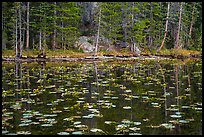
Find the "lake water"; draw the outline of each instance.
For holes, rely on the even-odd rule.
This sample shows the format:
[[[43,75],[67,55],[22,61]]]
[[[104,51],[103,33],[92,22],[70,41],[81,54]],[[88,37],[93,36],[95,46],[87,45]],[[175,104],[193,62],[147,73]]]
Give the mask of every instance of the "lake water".
[[[89,135],[114,135],[118,134],[133,135],[202,135],[202,60],[185,62],[181,62],[165,60],[136,60],[134,61],[115,61],[111,62],[107,61],[99,62],[68,62],[26,63],[2,62],[2,134],[10,135],[15,134],[52,135],[84,134]]]

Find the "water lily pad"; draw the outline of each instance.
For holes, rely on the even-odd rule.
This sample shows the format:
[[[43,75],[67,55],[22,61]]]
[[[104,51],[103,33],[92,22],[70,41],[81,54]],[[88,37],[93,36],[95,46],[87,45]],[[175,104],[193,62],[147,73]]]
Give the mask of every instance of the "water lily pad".
[[[8,135],[18,135],[15,133],[7,133],[9,134],[5,134]]]
[[[29,131],[18,131],[17,134],[20,135],[30,135],[32,133]]]
[[[179,115],[170,115],[170,117],[175,118],[181,118],[183,116]]]
[[[129,135],[143,135],[140,133],[129,133]]]
[[[110,125],[112,124],[116,124],[116,122],[114,121],[106,121],[103,123]]]
[[[182,123],[189,123],[189,121],[187,120],[180,120],[177,122]]]
[[[9,132],[10,131],[4,130],[2,130],[2,134],[5,134]]]
[[[81,131],[80,131],[76,131],[71,133],[74,135],[81,135],[85,133]]]
[[[141,129],[137,127],[136,127],[130,127],[129,129],[133,131],[136,131]]]
[[[168,129],[171,129],[176,127],[171,124],[165,123],[164,123],[160,125]]]
[[[53,126],[53,124],[43,124],[40,126],[47,127]]]
[[[19,124],[19,126],[28,126],[30,124],[26,123],[23,123]]]
[[[92,132],[105,132],[102,130],[97,128],[93,128],[89,130]]]
[[[68,128],[66,129],[65,130],[65,131],[70,132],[74,131],[76,129],[72,128]]]
[[[123,109],[131,109],[131,107],[129,106],[124,106]]]
[[[60,132],[56,134],[60,135],[69,135],[71,133],[65,132]]]
[[[134,125],[141,125],[141,122],[133,122]]]
[[[80,122],[82,121],[77,121],[72,124],[76,125],[82,123]]]

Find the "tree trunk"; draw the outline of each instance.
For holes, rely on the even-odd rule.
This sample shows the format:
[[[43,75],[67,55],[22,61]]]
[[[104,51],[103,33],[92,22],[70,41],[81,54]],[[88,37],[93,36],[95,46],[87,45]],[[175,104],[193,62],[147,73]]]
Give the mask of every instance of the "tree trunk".
[[[133,31],[134,23],[134,2],[132,2],[132,20],[131,25]],[[134,53],[135,45],[134,36],[132,36],[132,38],[131,51],[133,51]]]
[[[96,41],[95,52],[94,56],[96,56],[98,48],[98,44],[100,31],[100,26],[101,12],[101,7],[99,10],[99,20],[98,24],[99,22],[98,26],[98,30],[97,37]]]
[[[30,49],[29,48],[29,4],[31,3],[27,2],[27,23],[26,36],[26,50]]]
[[[180,14],[179,19],[178,30],[177,35],[175,48],[178,49],[180,46],[180,32],[181,26],[182,12],[182,3],[181,1],[180,10]]]
[[[42,33],[40,29],[39,40],[39,50],[42,50]]]
[[[33,39],[32,44],[34,50],[35,40],[34,35],[33,38],[31,39]]]
[[[148,43],[149,50],[151,50],[152,42],[153,44],[152,37],[152,26],[153,18],[152,7],[152,5],[153,7],[152,2],[150,2],[150,26],[149,39],[149,43],[148,41],[149,45]]]
[[[162,42],[161,45],[157,51],[157,52],[161,50],[161,49],[164,45],[164,44],[166,37],[168,29],[168,24],[169,16],[170,6],[170,2],[168,2],[167,18],[166,21],[165,32],[164,37]]]
[[[193,29],[194,19],[194,13],[195,7],[195,3],[193,3],[193,7],[192,16],[190,27],[188,40],[187,43],[187,48],[189,45],[189,40],[191,37],[192,29]],[[189,37],[190,37],[190,38],[189,38]]]
[[[16,29],[15,27],[16,31],[16,56],[17,58],[19,53],[18,50],[19,52],[18,47],[18,14],[16,9]]]
[[[56,27],[55,29],[56,25],[56,20],[54,20],[54,27],[53,38],[52,49],[54,50],[56,46]],[[54,11],[54,15],[56,18],[56,2],[54,2],[55,7]]]
[[[122,6],[122,25],[124,36],[124,44],[125,48],[127,46],[126,43],[127,38],[126,34],[127,36],[126,27],[126,16],[124,3],[123,1]]]
[[[20,49],[19,54],[20,52],[19,57],[23,56],[22,55],[22,42],[21,38],[22,40],[22,35],[21,22],[21,3],[19,3],[20,7],[19,5],[19,29],[20,33],[19,38],[19,51]]]
[[[42,48],[43,52],[42,50],[43,56],[45,56],[45,52],[46,44],[46,34],[47,33],[43,32],[43,47]]]

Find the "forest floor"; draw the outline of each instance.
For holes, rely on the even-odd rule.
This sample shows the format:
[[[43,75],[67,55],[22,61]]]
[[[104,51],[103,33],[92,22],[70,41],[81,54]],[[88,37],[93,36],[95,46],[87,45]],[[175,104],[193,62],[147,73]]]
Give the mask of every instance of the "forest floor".
[[[125,49],[118,51],[99,51],[94,57],[94,53],[84,53],[79,51],[69,50],[47,50],[46,52],[46,56],[44,57],[39,56],[40,52],[36,50],[27,50],[29,51],[24,50],[21,58],[16,58],[15,55],[15,51],[13,50],[3,50],[2,53],[2,60],[5,61],[18,61],[16,60],[23,61],[73,61],[92,60],[112,59],[129,59],[146,58],[157,59],[161,58],[176,59],[180,59],[195,58],[197,59],[202,58],[202,51],[198,51],[181,49],[176,49],[178,50],[172,49],[164,49],[158,52],[155,52],[151,53],[148,51],[142,51],[140,55],[136,55],[132,52],[128,51]]]

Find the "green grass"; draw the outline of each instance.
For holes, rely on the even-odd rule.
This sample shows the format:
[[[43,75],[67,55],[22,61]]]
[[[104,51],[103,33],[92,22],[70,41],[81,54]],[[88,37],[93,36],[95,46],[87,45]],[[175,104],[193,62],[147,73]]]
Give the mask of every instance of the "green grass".
[[[47,58],[51,57],[62,58],[68,57],[75,58],[79,58],[94,55],[94,53],[84,53],[75,49],[71,49],[67,50],[55,49],[57,50],[46,50],[46,56]],[[171,55],[175,57],[179,56],[178,55],[186,57],[189,57],[190,54],[197,55],[202,54],[202,52],[200,51],[189,50],[183,49],[163,49],[156,53],[150,53],[149,51],[145,51],[141,52],[141,55]],[[104,51],[100,51],[96,54],[99,56],[108,55],[116,56],[118,55],[123,56],[132,56],[133,54],[133,53],[127,50],[115,51],[106,51],[102,50]],[[27,50],[29,51],[23,50],[22,55],[24,57],[37,57],[41,52],[37,50]],[[15,57],[15,50],[2,50],[2,57]]]

